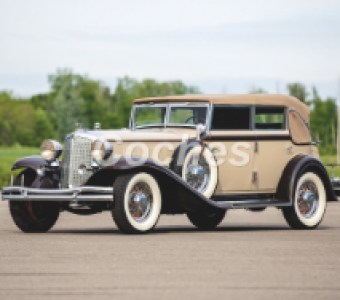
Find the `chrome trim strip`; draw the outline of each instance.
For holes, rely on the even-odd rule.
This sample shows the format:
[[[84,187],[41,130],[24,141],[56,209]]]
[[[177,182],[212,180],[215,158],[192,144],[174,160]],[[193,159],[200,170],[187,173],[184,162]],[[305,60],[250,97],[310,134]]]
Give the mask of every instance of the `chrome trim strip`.
[[[233,204],[233,208],[235,209],[240,208],[247,208],[264,207],[281,207],[292,206],[291,203],[285,202],[277,202],[265,203],[259,202],[257,203],[244,204],[240,203],[239,205],[235,204]]]
[[[223,208],[223,206],[228,207],[230,207],[234,209],[241,208],[262,207],[274,207],[291,206],[292,204],[288,202],[282,202],[276,201],[272,199],[264,199],[262,200],[249,200],[229,201],[216,201],[216,203],[218,203],[220,208]]]
[[[97,140],[105,141],[106,140],[102,138],[98,135],[96,135],[92,133],[88,133],[87,131],[83,130],[82,131],[78,131],[74,132],[74,136],[85,138],[91,140],[93,142]]]
[[[212,121],[214,110],[214,105],[212,104],[209,105],[209,110],[207,118],[208,118],[207,121],[206,135],[208,135],[209,134],[211,129]]]
[[[31,188],[16,186],[2,188],[2,200],[21,201],[25,200],[28,201],[72,201],[76,200],[89,201],[113,201],[113,187],[99,187],[89,186],[73,188],[65,189],[41,189]]]
[[[319,141],[313,132],[310,126],[308,121],[305,119],[303,117],[300,112],[293,107],[292,107],[288,109],[290,110],[288,111],[292,111],[298,114],[298,115],[310,132],[315,142],[312,142],[312,144],[317,145],[322,143],[323,142]]]

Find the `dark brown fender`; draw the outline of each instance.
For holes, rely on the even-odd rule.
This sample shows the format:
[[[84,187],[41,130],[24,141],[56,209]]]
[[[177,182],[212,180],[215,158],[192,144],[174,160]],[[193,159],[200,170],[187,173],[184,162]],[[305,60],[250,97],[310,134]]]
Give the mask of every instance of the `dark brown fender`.
[[[37,188],[57,188],[60,180],[60,172],[58,169],[55,174],[49,174],[45,176],[41,177],[37,174],[36,170],[42,166],[46,166],[48,165],[45,159],[40,156],[28,156],[30,157],[25,157],[18,160],[13,164],[11,170],[23,169],[29,169],[25,171],[25,175],[32,177],[35,176],[34,180],[31,179],[32,183],[31,182],[30,187]]]
[[[320,160],[312,156],[306,155],[297,155],[288,163],[284,170],[280,179],[275,197],[279,200],[283,201],[292,202],[295,192],[295,186],[298,179],[304,172],[309,171],[316,173],[319,175],[324,184],[327,196],[327,201],[339,201],[334,191],[331,183],[326,169]]]
[[[227,206],[207,198],[192,187],[178,175],[168,168],[150,159],[148,159],[141,165],[136,166],[129,164],[126,157],[121,157],[119,160],[111,165],[104,166],[90,177],[84,185],[112,185],[115,177],[132,172],[146,172],[151,174],[158,180],[162,194],[163,201],[165,213],[176,213],[183,212],[186,210],[194,211],[199,210],[209,210],[218,208],[227,209],[231,208],[230,204]]]
[[[178,213],[187,210],[193,211],[200,210],[207,210],[217,208],[228,209],[232,206],[227,206],[209,199],[194,189],[188,184],[183,179],[168,168],[148,158],[142,165],[131,165],[125,157],[121,157],[119,160],[109,165],[107,164],[94,173],[83,185],[104,186],[112,186],[113,182],[116,177],[129,172],[147,172],[153,175],[158,181],[160,185],[164,202],[164,210],[168,213]],[[12,167],[12,170],[23,168],[31,169],[35,171],[42,166],[47,166],[46,161],[40,156],[32,156],[17,160]],[[37,175],[31,186],[37,188],[56,188],[60,179],[60,168],[53,174],[49,174],[43,177]],[[141,159],[136,156],[135,160]]]
[[[28,156],[30,157],[25,157],[18,160],[14,163],[11,169],[12,170],[14,170],[22,168],[29,168],[35,170],[42,166],[47,166],[47,163],[45,159],[40,156]]]

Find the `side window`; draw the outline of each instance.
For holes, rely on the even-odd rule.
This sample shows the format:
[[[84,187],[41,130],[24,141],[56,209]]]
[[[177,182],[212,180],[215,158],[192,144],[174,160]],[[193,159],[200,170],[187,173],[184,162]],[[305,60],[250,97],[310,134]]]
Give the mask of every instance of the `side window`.
[[[250,106],[214,106],[213,117],[211,125],[211,130],[251,130],[250,121]]]
[[[284,130],[286,129],[285,120],[285,109],[282,107],[262,107],[258,106],[256,107],[255,108],[255,130]]]
[[[207,107],[186,107],[182,106],[180,107],[171,107],[171,108],[169,116],[169,124],[181,124],[194,125],[200,123],[206,124]]]

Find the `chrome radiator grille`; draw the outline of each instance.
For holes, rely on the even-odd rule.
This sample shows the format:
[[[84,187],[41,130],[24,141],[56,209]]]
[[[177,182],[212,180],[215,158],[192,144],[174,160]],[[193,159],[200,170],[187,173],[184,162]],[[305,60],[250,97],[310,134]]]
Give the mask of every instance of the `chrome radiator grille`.
[[[83,164],[89,168],[91,164],[91,146],[92,140],[82,136],[78,136],[74,135],[76,136],[66,138],[64,145],[64,153],[63,160],[61,166],[61,187],[64,188],[75,187],[79,186],[87,180],[90,176],[92,172],[88,172],[84,175],[80,175],[78,172],[78,169],[81,164]]]

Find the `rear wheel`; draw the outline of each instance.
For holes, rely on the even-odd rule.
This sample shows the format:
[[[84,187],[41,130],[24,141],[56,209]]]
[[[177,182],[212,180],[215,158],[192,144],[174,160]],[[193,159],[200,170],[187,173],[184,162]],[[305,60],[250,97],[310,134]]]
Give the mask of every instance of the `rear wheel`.
[[[314,229],[321,223],[326,209],[326,192],[322,181],[318,175],[312,172],[308,172],[301,175],[296,184],[295,195],[293,201],[293,206],[284,208],[282,209],[284,217],[292,229]]]
[[[198,228],[204,230],[211,230],[217,227],[221,222],[224,218],[226,213],[226,210],[213,210],[215,211],[207,212],[202,211],[194,212],[187,212],[188,220],[189,218],[190,222]]]
[[[161,193],[157,182],[151,174],[143,173],[135,173],[118,177],[115,181],[114,186],[114,207],[112,212],[114,220],[119,229],[125,233],[145,233],[153,229],[156,225],[160,215],[161,209]]]
[[[59,216],[59,205],[57,202],[31,201],[10,201],[9,204],[10,212],[13,220],[17,227],[24,232],[30,233],[37,232],[46,232],[51,229],[56,222]],[[24,182],[25,186],[30,186],[33,181],[35,177],[35,173],[30,170],[26,170],[17,176],[14,182],[14,185],[19,185],[22,180],[22,176],[24,176]]]

